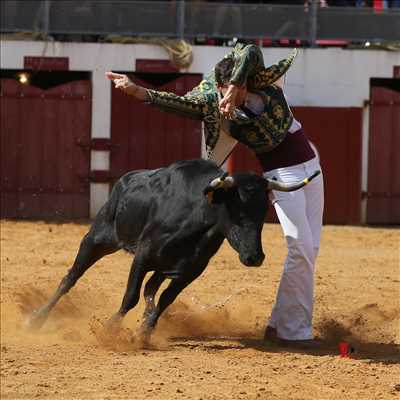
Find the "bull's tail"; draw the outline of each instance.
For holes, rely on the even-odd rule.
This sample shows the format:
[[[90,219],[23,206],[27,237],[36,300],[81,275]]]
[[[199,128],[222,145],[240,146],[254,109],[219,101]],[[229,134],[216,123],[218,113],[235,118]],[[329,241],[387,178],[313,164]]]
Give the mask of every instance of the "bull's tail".
[[[110,197],[106,204],[103,206],[104,210],[100,210],[104,212],[104,217],[105,221],[110,223],[114,221],[118,204],[122,194],[124,187],[124,183],[120,180],[118,180],[116,184],[114,186],[111,192]]]
[[[103,212],[104,212],[103,216],[106,221],[110,223],[114,221],[116,215],[117,207],[125,189],[129,184],[132,178],[145,171],[143,170],[138,170],[129,172],[121,177],[115,184],[111,192],[110,197],[106,204],[102,207],[104,208]]]

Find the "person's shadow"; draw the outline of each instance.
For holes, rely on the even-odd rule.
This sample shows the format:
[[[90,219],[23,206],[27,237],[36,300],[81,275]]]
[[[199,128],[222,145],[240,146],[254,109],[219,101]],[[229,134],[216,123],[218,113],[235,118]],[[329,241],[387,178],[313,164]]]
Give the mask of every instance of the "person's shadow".
[[[369,342],[359,342],[355,341],[349,343],[349,349],[348,356],[353,359],[369,361],[371,363],[396,364],[400,364],[400,344]],[[328,342],[319,349],[318,350],[310,349],[300,349],[288,347],[284,347],[274,343],[267,343],[258,338],[250,339],[245,338],[238,341],[246,348],[252,348],[259,351],[268,352],[289,352],[312,355],[318,356],[331,355],[336,355],[340,357],[339,343],[335,342]]]
[[[174,343],[174,347],[179,347],[194,348],[203,347],[215,351],[233,349],[238,350],[250,348],[261,352],[270,353],[291,353],[304,354],[318,356],[324,356],[328,355],[340,357],[339,347],[339,343],[327,341],[320,349],[302,349],[287,347],[271,342],[266,342],[261,338],[253,337],[255,338],[215,337],[175,337],[169,339]],[[354,341],[349,344],[349,357],[356,360],[363,360],[370,363],[396,364],[400,364],[400,345],[393,343],[383,343]],[[226,342],[227,344],[220,344]]]

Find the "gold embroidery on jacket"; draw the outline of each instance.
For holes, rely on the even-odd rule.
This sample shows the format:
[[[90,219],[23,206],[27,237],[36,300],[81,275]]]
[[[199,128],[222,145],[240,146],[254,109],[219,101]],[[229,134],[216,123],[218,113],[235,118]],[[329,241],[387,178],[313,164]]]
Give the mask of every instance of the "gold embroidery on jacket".
[[[232,136],[248,146],[258,153],[272,150],[283,141],[292,122],[293,117],[284,97],[281,89],[272,84],[283,75],[284,75],[291,65],[297,53],[296,48],[289,57],[267,68],[263,64],[261,50],[256,46],[249,46],[237,45],[233,51],[226,56],[234,58],[235,64],[232,76],[236,77],[238,83],[245,78],[249,88],[260,95],[264,102],[265,108],[262,114],[249,120],[235,120],[230,123]],[[182,96],[167,92],[160,92],[150,89],[146,90],[150,98],[150,104],[156,105],[163,110],[203,121],[206,146],[208,152],[212,151],[217,142],[221,127],[221,116],[219,110],[219,104],[214,71],[201,81],[194,89]]]

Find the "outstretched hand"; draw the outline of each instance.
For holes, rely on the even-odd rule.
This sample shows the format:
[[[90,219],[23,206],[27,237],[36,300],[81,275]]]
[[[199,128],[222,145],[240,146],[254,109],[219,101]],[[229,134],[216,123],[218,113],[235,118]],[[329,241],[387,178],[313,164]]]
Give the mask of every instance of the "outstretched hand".
[[[115,87],[130,95],[135,95],[139,87],[133,82],[129,79],[127,75],[115,73],[110,71],[111,72],[106,72],[106,77],[114,83]]]

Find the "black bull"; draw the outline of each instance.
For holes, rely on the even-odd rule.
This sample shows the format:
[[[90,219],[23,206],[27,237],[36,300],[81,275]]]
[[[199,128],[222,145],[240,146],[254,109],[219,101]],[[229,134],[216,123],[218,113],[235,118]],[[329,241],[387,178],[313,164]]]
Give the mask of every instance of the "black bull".
[[[142,334],[149,334],[155,326],[162,312],[172,303],[179,293],[203,272],[212,256],[216,253],[225,238],[239,254],[240,261],[247,266],[260,266],[264,259],[261,242],[261,232],[267,209],[267,190],[274,189],[287,191],[299,189],[319,173],[295,185],[285,185],[250,173],[228,176],[211,161],[200,160],[179,161],[166,168],[129,172],[115,184],[109,200],[100,210],[89,231],[84,237],[73,265],[61,282],[49,302],[34,312],[27,323],[31,328],[40,328],[59,299],[71,289],[88,268],[104,256],[122,249],[135,253],[124,297],[120,309],[110,320],[111,327],[120,321],[124,315],[138,303],[142,283],[146,274],[151,271],[155,271],[145,285],[144,294],[146,305],[141,330]],[[155,306],[154,298],[159,287],[166,278],[172,279]]]

